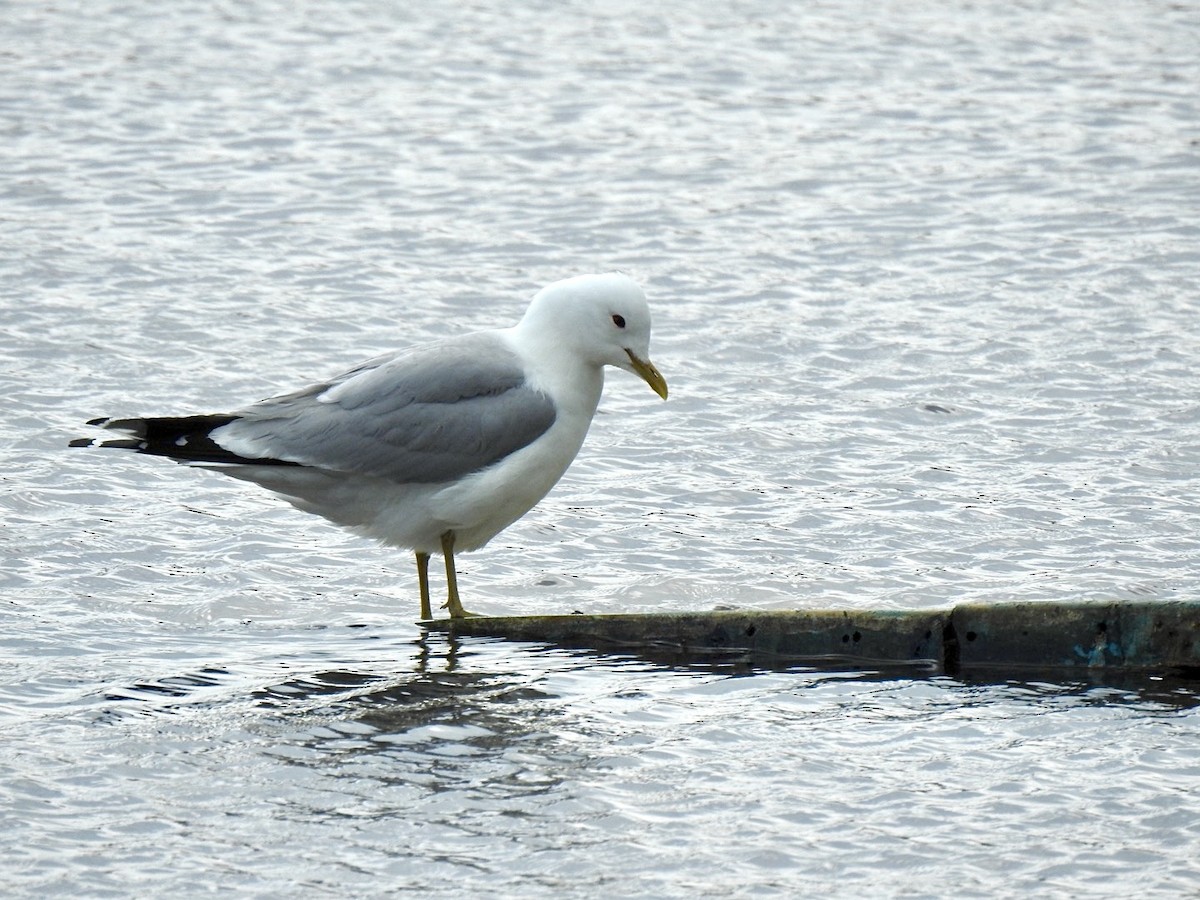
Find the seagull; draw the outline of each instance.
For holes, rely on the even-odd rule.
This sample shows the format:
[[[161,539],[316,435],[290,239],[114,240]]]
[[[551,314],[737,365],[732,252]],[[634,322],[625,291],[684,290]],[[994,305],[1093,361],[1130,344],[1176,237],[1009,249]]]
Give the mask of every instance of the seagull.
[[[333,378],[223,414],[91,419],[87,424],[126,434],[121,439],[76,439],[69,446],[123,449],[170,459],[261,485],[299,508],[382,543],[415,551],[422,620],[432,619],[428,571],[431,554],[441,551],[445,561],[448,615],[453,618],[468,616],[459,598],[454,552],[476,550],[535,506],[558,481],[579,452],[601,397],[606,365],[638,375],[664,400],[669,396],[666,381],[649,359],[651,316],[645,295],[634,281],[620,273],[582,275],[556,282],[537,292],[517,325],[452,337],[371,359]]]

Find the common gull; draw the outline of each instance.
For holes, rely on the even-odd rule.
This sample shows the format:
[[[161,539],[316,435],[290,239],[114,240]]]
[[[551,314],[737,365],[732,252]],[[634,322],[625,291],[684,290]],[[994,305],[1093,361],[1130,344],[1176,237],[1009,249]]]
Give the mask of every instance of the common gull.
[[[431,554],[440,550],[445,560],[449,616],[466,616],[457,588],[454,551],[477,549],[532,508],[560,478],[579,451],[600,399],[606,365],[638,374],[663,400],[668,394],[666,381],[649,359],[651,316],[644,294],[634,281],[621,274],[581,275],[554,283],[537,292],[516,326],[453,337],[372,359],[334,378],[227,413],[175,417],[97,418],[87,423],[128,434],[120,440],[78,439],[70,446],[100,446],[162,456],[261,485],[300,508],[383,543],[415,551],[422,619],[431,619],[428,567]]]

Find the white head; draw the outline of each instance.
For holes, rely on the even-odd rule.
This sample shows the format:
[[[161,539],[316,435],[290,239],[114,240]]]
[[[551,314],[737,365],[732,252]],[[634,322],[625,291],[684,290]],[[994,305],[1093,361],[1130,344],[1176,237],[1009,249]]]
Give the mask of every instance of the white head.
[[[635,374],[645,380],[664,400],[667,396],[667,386],[664,378],[649,360],[649,345],[651,330],[650,312],[644,294],[634,281],[620,273],[581,275],[550,284],[535,295],[517,328],[518,333],[532,337],[537,334],[539,343],[549,342],[596,366],[612,365]]]

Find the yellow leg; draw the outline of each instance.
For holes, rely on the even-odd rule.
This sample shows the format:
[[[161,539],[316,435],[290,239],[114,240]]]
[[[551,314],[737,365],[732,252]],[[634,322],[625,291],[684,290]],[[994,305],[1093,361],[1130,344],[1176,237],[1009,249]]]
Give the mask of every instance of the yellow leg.
[[[428,576],[429,554],[417,550],[416,559],[419,580],[420,600],[420,620],[428,620],[432,619]]]
[[[448,593],[448,598],[444,608],[448,609],[451,618],[456,618],[476,615],[465,610],[462,605],[458,593],[456,571],[453,552],[454,540],[454,534],[452,530],[448,530],[441,537],[442,550],[445,562]]]

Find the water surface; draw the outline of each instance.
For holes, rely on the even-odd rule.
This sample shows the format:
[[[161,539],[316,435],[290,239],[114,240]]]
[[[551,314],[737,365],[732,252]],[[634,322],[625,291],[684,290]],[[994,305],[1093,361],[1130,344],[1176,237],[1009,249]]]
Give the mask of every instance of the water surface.
[[[460,558],[466,605],[485,613],[820,607],[935,607],[965,601],[1193,598],[1200,583],[1196,286],[1200,281],[1200,11],[1188,3],[742,4],[516,4],[427,9],[368,3],[9,4],[0,41],[0,551],[0,708],[5,882],[18,894],[162,895],[212,889],[253,896],[335,895],[728,896],[1164,895],[1198,890],[1194,687],[1071,677],[970,682],[867,674],[679,668],[487,642],[421,638],[410,559],[355,539],[234,482],[150,460],[65,450],[92,415],[218,411],[287,389],[403,344],[513,322],[536,287],[575,272],[622,269],[644,284],[656,311],[654,357],[673,387],[668,404],[616,372],[582,455],[550,497],[485,550]]]

